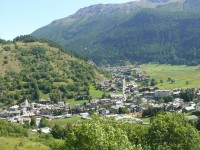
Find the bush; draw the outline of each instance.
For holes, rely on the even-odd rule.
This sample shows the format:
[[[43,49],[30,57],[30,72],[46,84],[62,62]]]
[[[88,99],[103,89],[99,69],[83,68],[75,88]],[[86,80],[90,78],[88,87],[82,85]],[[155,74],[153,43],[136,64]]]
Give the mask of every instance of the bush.
[[[3,64],[8,64],[8,60],[3,60]]]

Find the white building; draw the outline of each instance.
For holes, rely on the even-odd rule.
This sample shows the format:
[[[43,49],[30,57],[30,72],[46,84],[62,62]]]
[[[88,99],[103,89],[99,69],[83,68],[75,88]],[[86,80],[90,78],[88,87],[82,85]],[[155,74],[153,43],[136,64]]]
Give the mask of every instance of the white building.
[[[155,97],[162,98],[160,97],[165,97],[170,95],[170,91],[168,90],[155,90]]]

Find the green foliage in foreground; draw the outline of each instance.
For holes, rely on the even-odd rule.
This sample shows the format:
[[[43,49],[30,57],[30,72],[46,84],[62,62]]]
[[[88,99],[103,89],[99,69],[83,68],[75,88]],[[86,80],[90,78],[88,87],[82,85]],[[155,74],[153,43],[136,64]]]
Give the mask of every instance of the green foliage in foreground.
[[[161,115],[161,114],[152,119],[153,120],[149,128],[147,136],[148,143],[152,150],[153,149],[162,149],[181,150],[196,150],[200,149],[200,136],[197,130],[189,124],[187,119],[182,115],[178,114],[173,114]]]
[[[132,145],[128,138],[123,130],[119,128],[115,128],[114,126],[110,125],[108,121],[103,119],[96,119],[94,117],[92,121],[87,121],[80,125],[73,127],[68,131],[66,137],[67,137],[66,142],[64,148],[68,150],[68,149],[73,150],[79,149],[86,150],[91,149],[91,150],[95,149],[108,150],[114,150],[118,149],[119,150],[123,149],[125,150],[129,150],[133,149]]]
[[[78,150],[78,149],[87,150],[97,150],[95,149],[103,150],[110,150],[114,149],[123,150],[121,149],[128,150],[130,149],[139,150],[196,150],[200,149],[200,136],[197,130],[192,126],[190,124],[184,115],[175,113],[170,114],[160,114],[152,118],[149,126],[145,126],[139,125],[120,122],[112,119],[104,119],[94,116],[92,120],[83,122],[74,126],[70,126],[65,130],[66,134],[65,136],[66,138],[65,144],[63,145],[63,149]]]
[[[198,130],[195,129],[186,118],[185,115],[180,114],[176,113],[171,113],[169,114],[160,114],[150,119],[150,125],[148,126],[136,124],[132,124],[125,122],[121,121],[117,121],[112,118],[107,119],[105,118],[101,118],[98,116],[92,116],[92,120],[88,120],[74,124],[69,124],[65,127],[61,127],[60,125],[55,125],[52,129],[52,134],[34,133],[29,133],[28,137],[22,133],[26,130],[17,125],[4,122],[6,121],[1,121],[1,136],[9,136],[5,138],[0,138],[0,142],[5,148],[5,139],[8,138],[8,141],[12,142],[18,147],[16,148],[22,149],[28,145],[32,148],[32,145],[37,145],[38,150],[41,149],[48,149],[49,147],[55,150],[116,150],[114,149],[121,150],[200,150],[200,136]],[[17,135],[23,140],[10,138]],[[7,135],[2,133],[3,129],[7,131]],[[15,128],[15,131],[10,129]],[[24,140],[23,141],[24,137],[28,139]],[[43,147],[44,144],[48,147]]]
[[[4,137],[0,137],[0,149],[3,150],[36,150],[34,149],[41,150],[50,150],[50,147],[46,146],[43,144],[36,142],[32,142],[26,139],[18,138],[12,138]]]

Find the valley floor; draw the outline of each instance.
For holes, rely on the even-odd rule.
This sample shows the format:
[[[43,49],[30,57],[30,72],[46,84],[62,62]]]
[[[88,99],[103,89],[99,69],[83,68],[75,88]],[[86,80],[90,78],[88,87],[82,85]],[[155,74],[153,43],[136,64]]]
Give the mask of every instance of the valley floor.
[[[183,88],[198,88],[200,85],[200,66],[183,66],[185,65],[179,66],[166,65],[150,64],[142,64],[138,70],[139,71],[143,71],[145,75],[150,76],[150,78],[154,78],[158,83],[156,86],[161,89],[166,89]],[[170,78],[174,80],[174,82],[173,83],[168,81],[168,78]],[[160,82],[162,79],[163,83]]]

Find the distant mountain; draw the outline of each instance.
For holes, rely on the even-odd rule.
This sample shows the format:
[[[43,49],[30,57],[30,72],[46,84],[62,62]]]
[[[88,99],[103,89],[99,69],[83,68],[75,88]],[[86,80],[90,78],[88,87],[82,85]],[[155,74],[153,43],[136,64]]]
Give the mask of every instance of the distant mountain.
[[[2,40],[0,42],[0,53],[1,51],[0,60],[0,89],[1,93],[0,98],[0,107],[2,107],[2,104],[6,105],[10,105],[14,103],[19,103],[27,99],[30,101],[39,101],[37,100],[50,97],[53,103],[59,101],[62,95],[62,100],[72,99],[76,96],[78,92],[88,92],[89,85],[94,83],[99,79],[100,75],[99,71],[93,66],[89,64],[85,61],[70,54],[62,51],[64,49],[55,43],[43,40],[39,40],[33,37],[29,36],[21,36],[23,37],[18,37],[12,42],[6,42]]]
[[[80,9],[75,14],[65,18],[54,21],[50,24],[39,29],[32,33],[35,36],[42,38],[48,38],[83,56],[91,59],[98,64],[118,64],[127,61],[144,63],[149,62],[155,62],[175,64],[185,64],[192,65],[200,63],[200,41],[199,43],[200,35],[200,1],[194,0],[142,0],[140,1],[134,1],[122,4],[99,4]]]
[[[171,1],[169,0],[148,0],[149,2],[156,3],[163,3]]]

